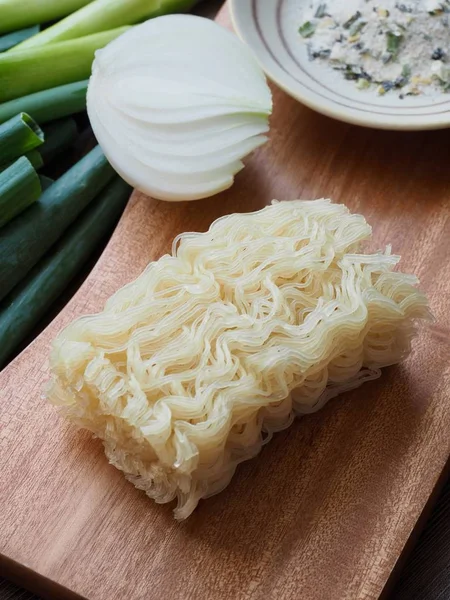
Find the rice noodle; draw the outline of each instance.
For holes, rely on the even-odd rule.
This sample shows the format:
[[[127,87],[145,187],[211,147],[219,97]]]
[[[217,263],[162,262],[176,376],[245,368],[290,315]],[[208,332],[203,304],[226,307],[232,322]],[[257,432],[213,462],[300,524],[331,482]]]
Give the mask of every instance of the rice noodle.
[[[371,229],[362,216],[350,214],[345,206],[321,200],[277,202],[255,213],[230,215],[217,220],[206,233],[185,233],[174,239],[173,252],[150,264],[140,277],[111,296],[102,313],[77,319],[62,332],[54,342],[51,359],[53,378],[47,396],[68,418],[102,438],[108,460],[124,472],[127,478],[157,502],[164,503],[177,498],[176,519],[184,519],[194,510],[199,500],[221,491],[228,484],[238,464],[256,455],[273,433],[289,426],[295,416],[319,410],[331,397],[380,376],[380,368],[400,361],[409,353],[416,320],[430,317],[425,296],[414,288],[416,277],[391,271],[400,259],[387,251],[369,255],[360,254],[360,243],[371,236]]]

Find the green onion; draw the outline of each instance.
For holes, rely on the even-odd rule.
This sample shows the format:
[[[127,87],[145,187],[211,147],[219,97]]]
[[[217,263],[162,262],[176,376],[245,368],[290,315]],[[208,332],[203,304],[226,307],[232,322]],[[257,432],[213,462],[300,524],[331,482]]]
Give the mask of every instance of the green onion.
[[[369,88],[370,86],[370,81],[362,77],[357,80],[356,87],[361,90],[364,90]]]
[[[44,161],[41,154],[40,150],[33,149],[25,154],[24,156],[28,159],[34,168],[36,170],[40,169],[44,164]]]
[[[23,29],[7,34],[0,37],[0,52],[8,50],[19,44],[32,36],[36,35],[40,30],[40,25],[36,25],[28,28]]]
[[[402,41],[404,36],[396,34],[392,32],[386,32],[387,46],[387,52],[394,57],[397,55]]]
[[[34,202],[40,197],[42,189],[38,175],[29,160],[25,157],[21,157],[15,162],[0,174],[0,227],[2,227]]]
[[[321,5],[320,3],[315,13],[315,18],[319,18],[319,19],[325,16],[326,14],[327,7],[326,3],[322,3]]]
[[[300,26],[299,31],[300,35],[305,38],[311,37],[315,32],[316,28],[316,25],[309,21],[306,21]]]
[[[54,182],[54,180],[48,177],[41,175],[39,175],[39,179],[41,184],[41,187],[43,192],[47,190]]]
[[[0,125],[0,165],[7,163],[18,157],[39,146],[44,142],[44,135],[42,131],[35,121],[27,113],[20,113],[8,121]]]
[[[40,150],[44,164],[48,164],[55,157],[66,150],[72,145],[78,134],[78,131],[76,123],[71,117],[66,119],[63,119],[50,124],[44,129],[45,137],[45,141]]]
[[[12,51],[35,47],[42,45],[80,37],[126,25],[132,25],[149,18],[169,13],[187,11],[191,9],[197,0],[95,0],[86,6],[75,12],[63,20],[48,28],[33,38],[28,40],[17,47]]]
[[[92,255],[111,233],[125,207],[131,191],[130,187],[117,177],[107,186],[101,194],[70,228],[59,243],[38,263],[23,282],[5,299],[0,309],[0,370],[17,349],[19,345],[31,332],[53,303],[67,287],[71,281],[82,269]]]
[[[362,16],[360,11],[356,11],[343,25],[344,29],[348,29]]]
[[[126,31],[128,26],[84,37],[74,40],[66,41],[28,50],[0,54],[0,103],[28,94],[61,85],[86,79],[90,74],[95,52]]]
[[[360,33],[367,23],[367,22],[362,20],[356,22],[350,27],[349,32],[349,36],[351,37],[355,36]]]
[[[87,155],[46,190],[38,201],[26,211],[17,217],[4,228],[0,237],[0,300],[4,298],[26,275],[31,269],[113,177],[114,172],[98,145]]]
[[[35,93],[0,104],[0,124],[21,112],[25,112],[30,114],[38,123],[43,124],[70,115],[83,111],[86,107],[86,96],[88,81],[85,80],[61,86]]]
[[[34,149],[23,155],[30,161],[30,162],[33,167],[36,171],[41,168],[45,164],[39,151]],[[16,160],[13,160],[1,165],[0,166],[0,173],[1,173],[11,166]]]
[[[61,18],[75,11],[89,3],[92,0],[0,0],[0,33],[6,33],[34,25]]]
[[[409,79],[411,76],[411,68],[408,64],[404,64],[402,68],[401,76],[407,79]]]

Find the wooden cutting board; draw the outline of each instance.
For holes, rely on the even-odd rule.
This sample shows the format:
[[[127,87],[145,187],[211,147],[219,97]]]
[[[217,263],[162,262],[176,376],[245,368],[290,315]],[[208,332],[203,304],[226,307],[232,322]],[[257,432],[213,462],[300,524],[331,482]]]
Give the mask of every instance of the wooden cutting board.
[[[287,600],[353,600],[378,598],[450,454],[449,356],[450,352],[450,178],[448,163],[449,132],[395,133],[366,130],[335,122],[312,112],[274,88],[274,107],[270,143],[253,155],[230,191],[198,203],[166,204],[135,193],[105,253],[84,285],[51,326],[0,375],[0,472],[0,548],[5,574],[54,598],[84,597],[90,600],[280,599]],[[172,237],[184,230],[205,230],[216,217],[232,212],[260,209],[272,199],[313,198],[328,196],[364,214],[375,230],[370,249],[381,248],[391,241],[394,251],[402,254],[401,270],[418,273],[437,320],[421,331],[412,355],[402,366],[386,369],[381,379],[333,401],[318,414],[303,418],[273,440],[257,458],[241,466],[229,487],[222,494],[203,502],[191,518],[180,524],[174,521],[170,506],[155,505],[107,463],[100,443],[61,420],[42,397],[50,340],[74,317],[101,309],[106,297],[139,274],[147,263],[169,250]]]

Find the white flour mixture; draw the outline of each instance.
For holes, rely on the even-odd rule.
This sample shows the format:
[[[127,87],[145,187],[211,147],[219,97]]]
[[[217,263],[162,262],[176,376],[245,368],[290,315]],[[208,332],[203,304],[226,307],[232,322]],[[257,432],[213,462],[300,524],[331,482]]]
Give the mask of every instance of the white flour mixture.
[[[401,98],[423,94],[432,95],[450,92],[450,0],[333,0],[325,1],[313,0],[303,16],[299,32],[307,44],[310,59],[322,62],[334,69],[340,70],[345,78],[354,82],[359,89],[376,89],[378,94],[395,93]]]

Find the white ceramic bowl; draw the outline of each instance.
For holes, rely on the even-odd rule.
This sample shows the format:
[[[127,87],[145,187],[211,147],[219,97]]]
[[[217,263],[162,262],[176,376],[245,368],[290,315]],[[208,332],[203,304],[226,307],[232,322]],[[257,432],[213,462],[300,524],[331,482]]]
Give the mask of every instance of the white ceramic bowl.
[[[402,100],[393,94],[379,96],[373,91],[359,91],[352,83],[345,80],[339,72],[334,72],[319,64],[308,59],[306,45],[298,32],[304,10],[310,0],[230,0],[232,19],[236,32],[254,51],[258,60],[269,78],[287,93],[306,105],[328,116],[354,124],[377,128],[410,130],[433,129],[450,127],[450,94],[409,97]]]

